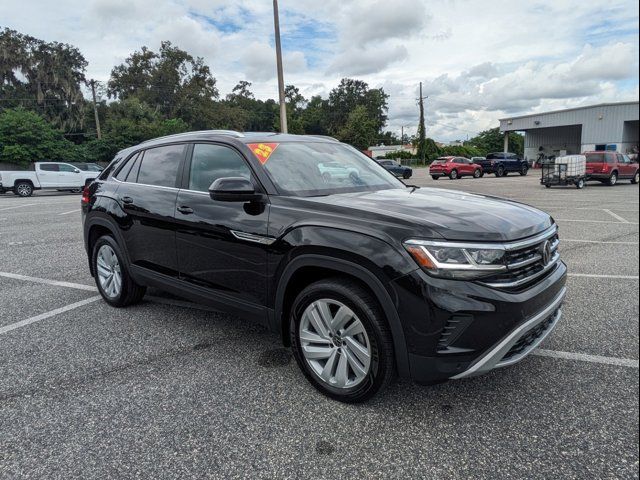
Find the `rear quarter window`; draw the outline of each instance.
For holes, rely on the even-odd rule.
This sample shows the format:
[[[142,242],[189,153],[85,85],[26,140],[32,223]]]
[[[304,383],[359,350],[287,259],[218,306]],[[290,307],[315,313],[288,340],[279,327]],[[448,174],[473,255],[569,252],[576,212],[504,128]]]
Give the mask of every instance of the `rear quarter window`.
[[[185,149],[185,145],[181,144],[179,145],[170,145],[148,149],[144,152],[138,174],[137,183],[155,186],[170,187],[175,187],[177,182],[177,176],[179,167],[184,156]]]

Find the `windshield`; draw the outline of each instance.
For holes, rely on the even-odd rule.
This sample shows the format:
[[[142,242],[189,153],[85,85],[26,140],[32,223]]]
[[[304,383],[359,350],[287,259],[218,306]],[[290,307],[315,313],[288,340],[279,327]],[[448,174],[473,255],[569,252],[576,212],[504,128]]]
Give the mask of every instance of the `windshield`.
[[[277,143],[266,160],[261,160],[267,173],[281,194],[301,196],[317,196],[342,193],[405,188],[405,185],[375,161],[351,147],[340,143],[314,142]]]

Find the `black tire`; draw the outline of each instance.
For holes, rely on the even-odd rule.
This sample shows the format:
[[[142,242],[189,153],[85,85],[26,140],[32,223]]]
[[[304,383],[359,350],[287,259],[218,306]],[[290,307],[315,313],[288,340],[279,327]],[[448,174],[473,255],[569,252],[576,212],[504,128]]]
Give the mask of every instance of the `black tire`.
[[[527,176],[529,168],[527,167],[529,166],[524,165],[519,172],[521,176]]]
[[[357,403],[366,401],[386,388],[395,375],[395,367],[392,336],[384,315],[378,303],[371,293],[356,282],[338,277],[326,279],[309,285],[297,296],[292,306],[289,321],[289,330],[293,354],[300,368],[306,377],[315,388],[328,397],[346,403]],[[300,325],[304,311],[313,302],[321,299],[328,299],[340,302],[350,308],[357,316],[363,325],[368,337],[371,349],[371,361],[368,374],[359,384],[350,388],[337,388],[324,381],[312,370],[303,354],[299,336]]]
[[[450,172],[449,177],[451,180],[455,180],[459,178],[458,171],[455,169],[454,169]]]
[[[636,172],[631,181],[632,184],[636,184],[640,183],[640,171],[636,171]]]
[[[402,176],[403,179],[410,179],[412,175],[412,173],[411,173],[407,171],[408,172],[404,172]]]
[[[480,169],[476,169],[473,174],[473,178],[477,178],[475,179],[482,177],[482,173]]]
[[[548,189],[552,188],[550,187],[552,186],[547,184],[544,186]]]
[[[505,176],[506,173],[504,168],[501,164],[497,169],[495,173],[495,176],[499,178]]]
[[[432,178],[433,180],[437,180],[441,177],[437,175],[436,175],[432,175]]]
[[[140,302],[146,293],[146,287],[137,285],[130,275],[127,264],[124,260],[124,256],[118,244],[112,236],[108,235],[104,235],[97,240],[93,247],[91,259],[95,282],[99,292],[105,301],[113,307],[120,308],[135,304]],[[113,297],[108,296],[104,291],[100,283],[97,271],[97,258],[99,249],[105,244],[110,246],[115,253],[119,263],[122,280],[122,286],[120,292],[117,296]]]
[[[481,171],[480,176],[480,178],[483,178],[485,174],[484,171]]]
[[[614,171],[606,182],[607,185],[610,186],[614,186],[617,184],[618,180],[618,173]]]
[[[29,182],[24,181],[20,181],[14,185],[14,194],[21,197],[28,197],[32,196],[33,192],[33,185]]]
[[[584,188],[586,184],[585,185],[585,180],[581,178],[575,184],[577,189],[582,189]]]

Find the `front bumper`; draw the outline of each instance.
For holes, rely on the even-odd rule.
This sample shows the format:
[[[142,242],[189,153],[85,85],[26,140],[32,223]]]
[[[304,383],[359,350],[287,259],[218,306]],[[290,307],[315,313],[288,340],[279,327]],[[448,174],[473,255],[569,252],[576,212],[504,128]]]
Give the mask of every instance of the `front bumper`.
[[[463,372],[450,378],[459,379],[480,375],[497,368],[513,365],[526,357],[554,330],[562,315],[561,306],[566,295],[566,286],[550,305],[514,330],[505,338]]]
[[[397,310],[404,330],[410,366],[410,375],[416,382],[435,383],[484,373],[494,368],[510,365],[524,359],[554,329],[560,317],[559,312],[566,290],[566,265],[560,260],[553,269],[538,283],[521,291],[507,291],[487,286],[477,282],[459,281],[436,278],[418,270],[392,281]]]

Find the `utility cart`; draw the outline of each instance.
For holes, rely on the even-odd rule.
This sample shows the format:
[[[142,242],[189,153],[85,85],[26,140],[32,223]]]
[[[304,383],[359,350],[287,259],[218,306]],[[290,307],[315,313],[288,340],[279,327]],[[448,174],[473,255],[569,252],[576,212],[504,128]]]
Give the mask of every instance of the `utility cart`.
[[[586,157],[583,155],[566,155],[568,156],[557,157],[554,161],[542,163],[542,171],[541,184],[548,188],[555,186],[561,186],[574,185],[579,189],[586,187]]]

